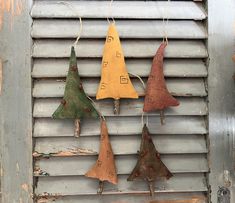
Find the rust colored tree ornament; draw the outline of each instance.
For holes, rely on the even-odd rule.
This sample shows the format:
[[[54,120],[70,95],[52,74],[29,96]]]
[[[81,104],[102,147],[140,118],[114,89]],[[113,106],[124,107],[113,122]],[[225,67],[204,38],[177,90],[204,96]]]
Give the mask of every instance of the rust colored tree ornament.
[[[167,44],[166,42],[163,42],[160,46],[156,53],[155,57],[154,57],[152,66],[150,74],[147,83],[146,93],[144,103],[143,111],[145,112],[149,112],[157,110],[160,110],[161,122],[163,125],[164,123],[164,117],[163,110],[168,107],[171,106],[178,106],[179,102],[170,94],[167,88],[164,76],[163,69],[164,51]]]
[[[98,194],[102,194],[104,185],[104,181],[107,181],[113,184],[117,184],[118,180],[117,179],[116,167],[113,153],[110,141],[109,140],[108,132],[105,120],[103,118],[101,121],[101,130],[100,145],[100,149],[98,159],[94,166],[84,175],[91,178],[95,178],[99,180],[99,188],[97,192]]]
[[[132,181],[138,178],[142,179],[148,182],[149,186],[150,194],[152,197],[154,194],[154,182],[159,178],[164,177],[168,179],[173,176],[172,174],[160,159],[160,155],[158,151],[156,149],[152,140],[151,135],[150,135],[147,127],[145,123],[142,133],[142,138],[139,155],[137,163],[135,167],[130,175],[127,180]]]
[[[66,80],[66,84],[65,89],[64,96],[59,106],[53,114],[52,117],[56,119],[75,119],[75,126],[74,135],[79,138],[80,132],[80,120],[84,118],[99,118],[99,114],[91,102],[87,97],[86,93],[84,91],[78,71],[77,64],[77,60],[74,47],[72,45],[71,51],[69,68]]]

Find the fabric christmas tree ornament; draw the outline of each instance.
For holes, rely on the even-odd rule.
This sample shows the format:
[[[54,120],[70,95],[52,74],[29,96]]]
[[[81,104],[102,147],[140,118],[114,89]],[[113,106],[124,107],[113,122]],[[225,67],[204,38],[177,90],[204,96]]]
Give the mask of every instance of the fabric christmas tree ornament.
[[[146,91],[143,110],[145,112],[149,112],[157,110],[163,111],[166,108],[172,106],[178,106],[179,102],[170,94],[167,88],[164,76],[163,69],[163,64],[165,47],[167,46],[167,42],[163,42],[160,46],[156,53],[154,57],[150,74],[148,78]]]
[[[144,125],[142,133],[142,139],[139,154],[137,163],[135,167],[130,175],[127,180],[132,181],[139,178],[144,180],[148,182],[149,186],[150,193],[151,197],[154,193],[154,182],[159,178],[164,177],[168,179],[173,176],[172,175],[171,173],[161,160],[160,155],[156,149],[153,142],[150,134],[146,125]]]
[[[100,195],[103,191],[103,181],[107,181],[113,184],[117,184],[118,180],[117,179],[116,167],[115,163],[114,156],[112,149],[111,144],[109,140],[108,131],[105,120],[101,119],[101,130],[100,145],[100,149],[98,159],[94,166],[85,174],[85,176],[98,179],[100,182],[100,184],[98,192]]]
[[[119,36],[114,23],[110,23],[103,52],[101,79],[97,93],[96,98],[97,99],[113,98],[118,109],[114,109],[114,113],[119,114],[119,99],[124,98],[138,98],[138,95],[132,84],[127,71],[123,52],[120,41]]]
[[[79,136],[80,126],[79,128],[80,119],[87,118],[99,118],[99,114],[90,101],[84,91],[78,71],[77,64],[77,60],[74,47],[72,45],[71,52],[69,66],[68,74],[67,75],[65,89],[64,96],[61,102],[61,103],[57,109],[53,114],[52,117],[56,119],[75,119],[77,127],[75,129],[77,135],[78,133]]]

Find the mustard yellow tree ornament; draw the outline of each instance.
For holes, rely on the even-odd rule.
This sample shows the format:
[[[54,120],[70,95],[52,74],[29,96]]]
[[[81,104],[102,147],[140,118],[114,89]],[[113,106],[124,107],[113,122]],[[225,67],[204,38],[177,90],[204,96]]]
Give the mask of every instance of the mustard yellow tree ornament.
[[[120,39],[116,28],[115,23],[110,23],[103,52],[101,79],[96,97],[97,100],[101,99],[110,98],[114,98],[114,113],[119,115],[119,104],[120,98],[138,98],[138,95],[132,84],[127,71],[123,51],[121,45]]]

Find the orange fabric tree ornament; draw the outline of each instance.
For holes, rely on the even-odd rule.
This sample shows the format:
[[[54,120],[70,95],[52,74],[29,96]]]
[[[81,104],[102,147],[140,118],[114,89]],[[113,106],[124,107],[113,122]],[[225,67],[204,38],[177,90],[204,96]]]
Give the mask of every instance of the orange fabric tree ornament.
[[[107,181],[113,184],[117,184],[118,180],[117,179],[116,167],[113,153],[110,141],[109,140],[108,132],[105,120],[103,118],[101,121],[101,130],[100,145],[100,149],[98,159],[94,166],[85,174],[85,176],[98,179],[100,181],[99,183],[99,187],[98,194],[102,194],[104,185],[104,181]]]
[[[101,79],[96,97],[96,99],[113,98],[114,100],[114,113],[119,115],[119,98],[138,98],[138,95],[132,84],[127,71],[123,52],[120,41],[119,36],[114,23],[110,23],[109,27],[104,48],[103,53]]]
[[[150,74],[147,83],[146,93],[145,97],[143,110],[144,112],[148,112],[156,110],[160,110],[161,122],[163,124],[164,124],[163,117],[163,110],[168,107],[171,106],[178,106],[179,102],[170,94],[167,88],[164,76],[163,69],[164,51],[167,44],[166,42],[163,42],[160,46],[156,53],[154,57],[152,66]]]
[[[153,142],[150,134],[146,125],[144,125],[142,133],[142,138],[139,155],[137,163],[135,167],[130,175],[127,180],[132,181],[138,178],[143,179],[147,181],[149,185],[150,195],[153,196],[154,194],[154,182],[157,178],[164,177],[168,179],[173,176],[172,175],[171,173],[160,159],[160,155],[156,149]]]

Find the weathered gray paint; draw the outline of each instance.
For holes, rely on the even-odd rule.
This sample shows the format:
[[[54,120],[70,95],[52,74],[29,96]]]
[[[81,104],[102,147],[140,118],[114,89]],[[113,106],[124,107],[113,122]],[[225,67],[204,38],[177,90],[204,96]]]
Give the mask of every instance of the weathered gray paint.
[[[204,117],[200,116],[166,116],[166,125],[161,125],[159,116],[149,116],[148,121],[151,133],[156,134],[203,134],[207,133],[207,126]],[[74,135],[73,131],[74,125],[71,120],[54,120],[50,118],[36,118],[34,126],[34,137],[73,137]],[[141,134],[142,131],[141,118],[140,116],[138,117],[110,117],[107,119],[109,134],[114,135],[132,135]],[[99,127],[101,122],[94,120],[84,120],[83,125],[81,131],[81,136],[85,136],[100,135],[100,131]]]
[[[219,0],[209,0],[208,6],[209,20],[208,18],[209,38],[209,53],[210,57],[209,72],[209,79],[208,83],[209,91],[209,121],[210,155],[210,164],[211,172],[209,182],[212,190],[211,197],[211,202],[216,203],[217,201],[217,192],[220,186],[227,186],[232,191],[232,198],[231,202],[235,202],[234,171],[233,142],[235,134],[234,128],[235,124],[235,107],[234,103],[235,95],[235,84],[232,77],[235,70],[235,66],[232,60],[232,56],[234,53],[234,49],[235,11],[235,2],[232,0],[223,1]],[[229,180],[231,181],[231,186],[229,187],[229,182],[224,179],[224,170],[227,170],[230,174]]]
[[[83,176],[72,176],[54,177],[47,176],[43,177],[39,177],[38,186],[36,190],[36,194],[41,194],[46,191],[51,194],[72,195],[97,195],[97,191],[98,181],[94,179]],[[159,180],[156,184],[155,192],[161,192],[166,193],[174,191],[175,192],[198,192],[202,191],[206,192],[207,190],[206,181],[206,177],[201,173],[185,173],[183,174],[175,174],[171,179],[167,181],[163,180]],[[149,193],[148,188],[144,181],[126,182],[128,175],[118,175],[118,185],[114,185],[109,183],[105,184],[106,190],[102,194],[113,194],[128,193],[132,194],[139,193]]]
[[[153,201],[153,197],[150,197],[149,194],[121,194],[117,194],[113,195],[111,194],[107,195],[108,194],[99,196],[95,195],[71,196],[60,197],[62,196],[51,197],[49,202],[52,203],[56,202],[57,203],[78,203],[78,201],[84,203],[113,203],[149,203],[152,199]],[[166,193],[168,194],[162,193],[157,193],[155,197],[158,200],[174,200],[178,199],[183,200],[190,200],[193,195],[195,202],[197,198],[200,203],[207,203],[207,201],[204,195],[204,192],[193,192],[191,193]],[[48,198],[43,199],[48,201]]]
[[[203,39],[207,38],[207,31],[205,27],[201,21],[169,21],[167,26],[163,25],[166,24],[161,20],[148,20],[150,19],[138,21],[134,20],[114,20],[117,27],[120,38],[147,38],[151,39],[152,38],[164,38],[164,28],[168,35],[168,38],[181,39]],[[79,31],[79,25],[80,23],[76,20],[71,20],[39,19],[35,19],[33,24],[32,31],[32,38],[76,38]],[[82,38],[105,38],[107,30],[108,23],[106,19],[100,20],[83,20],[83,27]]]
[[[110,2],[100,1],[67,1],[71,6],[65,4],[57,1],[43,1],[37,0],[34,5],[32,9],[32,17],[37,18],[43,17],[50,18],[75,18],[79,17],[88,18],[104,18],[108,17],[112,14],[113,18],[122,18],[126,19],[130,18],[141,19],[160,19],[168,17],[170,19],[182,19],[201,20],[206,18],[207,14],[201,3],[194,4],[196,3],[188,1],[172,1],[169,3],[165,1],[156,1],[158,2],[150,1],[139,2],[127,1],[113,1],[112,8],[112,13],[110,14]]]
[[[99,136],[88,136],[86,137],[82,137],[79,140],[73,137],[46,138],[44,137],[35,139],[35,150],[39,153],[52,154],[52,156],[56,153],[74,151],[74,155],[81,149],[86,149],[93,154],[97,154],[99,150]],[[208,151],[205,141],[205,137],[201,135],[158,135],[153,137],[154,144],[161,154],[183,154],[187,153],[191,154],[202,153],[207,153]],[[114,135],[110,137],[114,154],[120,155],[127,154],[136,154],[139,148],[141,137],[140,135]]]
[[[31,23],[31,19],[29,15],[31,0],[28,1],[24,1],[22,14],[18,16],[11,16],[7,13],[4,13],[4,21],[2,29],[0,32],[0,56],[3,61],[3,79],[2,94],[0,97],[0,134],[1,144],[0,148],[1,152],[1,180],[2,202],[5,203],[32,203],[32,157],[31,153],[32,149],[32,135],[31,90],[31,39],[30,35]]]
[[[165,52],[165,58],[207,58],[207,48],[202,40],[170,40],[169,44]],[[38,58],[59,58],[68,57],[70,54],[70,46],[75,42],[71,40],[45,39],[43,40],[35,40],[33,48],[33,57]],[[123,40],[122,45],[125,57],[143,58],[150,57],[152,58],[156,52],[156,46],[158,48],[163,39],[157,40],[149,39],[141,40]],[[102,57],[103,50],[104,40],[94,40],[81,39],[76,47],[76,53],[78,57]]]

